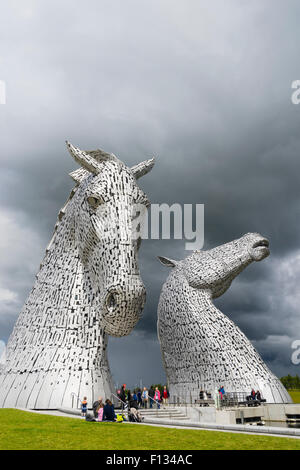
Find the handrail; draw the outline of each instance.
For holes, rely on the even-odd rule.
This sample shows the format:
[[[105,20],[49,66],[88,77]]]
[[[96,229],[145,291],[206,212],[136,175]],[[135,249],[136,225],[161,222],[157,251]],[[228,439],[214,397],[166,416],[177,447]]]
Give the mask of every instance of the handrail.
[[[129,404],[128,404],[121,399],[116,395],[112,393],[111,392],[111,396],[113,396],[119,400],[120,402],[124,404],[124,410],[121,411],[127,413],[127,418],[129,421]]]
[[[183,399],[183,397],[177,394],[178,395],[174,395],[177,397],[181,399],[183,403],[181,403],[187,405],[187,400],[185,399]]]
[[[148,395],[148,398],[149,396],[150,400],[155,401],[155,402],[157,405],[157,409],[160,408],[160,404],[158,400],[154,400],[154,398],[153,398]]]
[[[75,392],[71,392],[71,396],[74,397],[74,396],[78,399],[81,404],[82,404],[82,400],[80,398]],[[73,401],[72,403],[72,409],[73,407]]]
[[[126,402],[125,402],[116,395],[112,393],[111,394],[111,395],[118,399],[120,401],[124,404],[126,408],[129,408]]]
[[[155,402],[160,406],[160,405],[159,401],[158,401],[153,398],[149,396],[150,399]]]
[[[160,409],[160,405],[159,401],[156,400],[152,397],[148,395],[148,396],[150,399],[151,400],[157,404],[156,415],[157,417],[158,415],[158,409]]]
[[[262,393],[260,399],[255,398],[251,397],[251,392],[243,392],[237,391],[239,392],[226,392],[220,400],[220,406],[223,407],[238,407],[245,404],[258,406],[264,403],[265,403],[265,401],[262,395]]]

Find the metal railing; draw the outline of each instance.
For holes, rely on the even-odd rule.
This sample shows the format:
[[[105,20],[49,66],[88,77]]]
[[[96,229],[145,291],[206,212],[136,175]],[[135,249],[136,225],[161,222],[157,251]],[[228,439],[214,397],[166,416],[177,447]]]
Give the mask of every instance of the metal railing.
[[[187,405],[187,400],[182,397],[181,395],[177,394],[178,395],[174,395],[174,405],[176,405],[176,404],[180,406],[183,405]]]
[[[127,413],[127,419],[130,419],[128,418],[129,410],[129,405],[121,399],[116,395],[112,393],[111,396],[115,397],[118,400],[124,405],[124,409],[122,409],[122,413],[123,412]]]
[[[220,407],[233,407],[246,406],[244,405],[251,406],[258,406],[264,403],[265,401],[263,397],[261,395],[260,399],[254,398],[253,398],[249,392],[226,392],[219,401],[220,405]]]
[[[187,416],[187,408],[188,404],[186,400],[183,399],[180,395],[176,395],[176,399],[173,404],[169,399],[168,403],[168,407],[164,407],[163,402],[159,402],[153,398],[149,396],[150,400],[151,400],[157,404],[156,412],[156,416],[160,416],[158,415],[163,412],[165,414],[169,411],[169,416],[171,419],[172,415],[172,407],[176,406],[180,407],[184,406],[185,408],[185,413]],[[158,412],[160,408],[161,412]]]
[[[153,401],[152,402],[156,403],[157,404],[156,411],[156,416],[160,415],[159,414],[159,410],[161,407],[161,403],[157,400],[156,400],[152,397],[148,396],[149,399]],[[149,408],[152,409],[154,408]]]
[[[78,402],[82,403],[81,399],[80,398],[75,392],[71,392],[72,402],[72,408],[74,408],[74,397],[78,398],[77,399],[77,404],[76,408],[78,409],[79,408],[78,403]]]
[[[153,398],[149,396],[150,400],[151,400],[157,404],[158,410],[160,408],[160,404],[158,400],[156,400]]]
[[[252,398],[250,392],[227,392],[223,394],[222,399],[220,394],[206,392],[206,398],[196,398],[190,394],[184,398],[180,395],[178,393],[173,395],[170,404],[174,406],[182,407],[193,406],[191,407],[215,405],[217,408],[226,407],[253,406],[258,406],[265,403],[266,401],[262,395],[259,399],[255,398]]]
[[[174,406],[182,407],[185,406],[185,413],[187,416],[187,408],[188,404],[186,399],[185,399],[181,396],[177,394],[178,395],[174,395],[174,403],[170,403]]]

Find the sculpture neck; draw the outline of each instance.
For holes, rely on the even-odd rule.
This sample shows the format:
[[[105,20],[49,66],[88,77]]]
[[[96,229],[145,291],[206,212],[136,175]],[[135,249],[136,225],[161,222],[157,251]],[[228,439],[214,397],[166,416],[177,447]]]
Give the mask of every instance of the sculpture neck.
[[[56,230],[49,244],[44,258],[41,264],[40,269],[36,277],[36,281],[30,296],[37,291],[45,293],[53,310],[59,310],[66,308],[79,313],[83,305],[91,307],[99,304],[101,293],[95,294],[91,286],[90,279],[80,259],[74,236],[74,225],[70,217],[67,213]]]

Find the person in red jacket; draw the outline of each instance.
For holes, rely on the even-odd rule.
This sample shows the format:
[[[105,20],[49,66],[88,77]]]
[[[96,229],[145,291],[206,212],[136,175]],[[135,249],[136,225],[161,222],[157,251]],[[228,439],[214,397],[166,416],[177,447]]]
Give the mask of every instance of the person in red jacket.
[[[162,393],[163,404],[163,408],[164,407],[168,406],[169,403],[168,399],[169,401],[169,394],[168,390],[166,386],[165,385]]]

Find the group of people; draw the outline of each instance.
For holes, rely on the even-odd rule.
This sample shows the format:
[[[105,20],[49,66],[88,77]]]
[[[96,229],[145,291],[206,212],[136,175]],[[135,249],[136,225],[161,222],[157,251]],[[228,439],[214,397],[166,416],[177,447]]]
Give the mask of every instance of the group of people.
[[[160,388],[151,386],[148,390],[145,386],[142,391],[140,388],[133,391],[132,394],[130,390],[126,390],[125,383],[117,393],[120,400],[122,404],[123,409],[126,403],[129,407],[137,409],[142,407],[147,409],[149,403],[149,408],[151,408],[155,405],[159,409],[162,403],[163,407],[168,406],[169,402],[169,391],[165,385],[161,393],[159,389]]]
[[[247,401],[252,400],[261,401],[262,397],[261,398],[261,394],[259,390],[256,391],[252,388],[250,395],[249,394],[246,398]],[[224,386],[221,386],[218,390],[219,395],[221,400],[224,398],[225,392]]]
[[[92,408],[93,408],[94,419],[100,422],[103,421],[116,421],[117,417],[115,412],[113,403],[108,398],[104,404],[102,397],[99,397],[93,404]],[[87,401],[87,397],[84,397],[81,403],[81,415],[83,418],[87,418],[87,409],[88,405]]]
[[[256,401],[261,401],[262,397],[261,399],[261,394],[259,390],[256,391],[252,388],[251,392],[249,396],[247,396],[247,401],[254,401],[258,400]]]
[[[135,421],[141,422],[142,418],[139,412],[139,408],[148,408],[148,402],[151,409],[155,404],[159,410],[161,403],[165,406],[168,406],[169,400],[169,393],[167,388],[165,385],[161,393],[158,387],[151,386],[149,390],[145,387],[142,389],[135,389],[132,394],[130,390],[126,390],[125,383],[117,393],[122,411],[128,407],[131,416],[133,416]],[[100,397],[93,403],[92,407],[94,416],[90,419],[88,415],[88,406],[87,397],[84,397],[81,403],[81,416],[86,419],[100,422],[103,421],[118,421],[121,415],[123,421],[124,418],[123,413],[116,415],[114,406],[110,399],[108,399],[104,402],[102,397]]]

